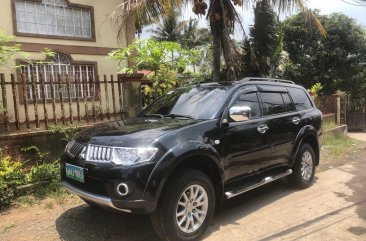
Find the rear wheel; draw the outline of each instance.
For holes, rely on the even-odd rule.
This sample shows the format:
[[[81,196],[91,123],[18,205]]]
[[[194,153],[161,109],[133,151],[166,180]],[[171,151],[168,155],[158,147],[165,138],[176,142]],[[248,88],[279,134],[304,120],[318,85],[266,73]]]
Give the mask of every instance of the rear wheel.
[[[183,240],[188,241],[199,240],[202,235],[209,225],[214,213],[215,207],[215,194],[213,186],[210,180],[205,173],[197,170],[186,170],[182,172],[176,173],[174,179],[169,181],[168,186],[163,191],[156,210],[151,216],[152,224],[156,232],[162,240]]]
[[[316,163],[316,159],[314,151],[312,147],[308,144],[303,144],[300,148],[293,166],[293,174],[287,177],[290,183],[290,184],[298,188],[306,188],[312,185],[314,180],[315,169]]]

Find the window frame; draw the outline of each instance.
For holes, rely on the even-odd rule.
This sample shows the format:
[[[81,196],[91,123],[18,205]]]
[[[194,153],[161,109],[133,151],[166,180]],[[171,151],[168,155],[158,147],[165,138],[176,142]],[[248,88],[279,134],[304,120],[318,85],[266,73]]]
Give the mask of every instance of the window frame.
[[[282,86],[278,86],[279,87],[277,92],[276,89],[277,86],[269,85],[265,85],[266,87],[264,88],[260,88],[264,86],[258,86],[258,97],[259,97],[262,110],[262,113],[263,117],[275,116],[280,115],[296,112],[297,112],[295,105],[287,88]],[[283,104],[285,104],[282,96],[282,93],[284,93],[288,94],[288,96],[292,104],[293,104],[294,110],[290,111],[283,112],[272,114],[266,114],[266,113],[263,100],[260,93],[275,93],[280,95],[283,102]]]
[[[258,93],[259,92],[257,86],[255,85],[245,85],[236,90],[231,99],[229,103],[228,108],[229,109],[233,106],[240,95],[252,93],[256,93],[258,101],[260,111],[260,115],[258,117],[243,121],[234,122],[230,121],[229,122],[229,124],[239,124],[246,123],[260,119],[264,118],[264,112],[263,107],[261,103],[261,100]],[[228,120],[229,120],[229,116],[228,115]]]
[[[95,84],[94,94],[92,95],[88,95],[86,99],[88,100],[88,101],[93,99],[98,100],[98,94],[96,93],[100,92],[99,85],[98,87],[97,80],[99,75],[98,74],[98,66],[97,62],[91,61],[74,61],[72,57],[69,54],[59,51],[56,52],[64,55],[67,56],[69,61],[70,61],[70,66],[92,66],[94,70],[94,79],[96,86]],[[17,59],[15,63],[19,66],[25,65],[23,66],[31,65],[22,59]],[[18,89],[19,94],[19,98],[20,104],[23,104],[25,100],[23,99],[23,92],[22,87]],[[80,97],[75,91],[75,97],[71,97],[71,100],[76,100],[78,97],[80,100],[84,100],[84,97]],[[46,91],[46,101],[47,103],[51,103],[53,101],[52,98],[48,98],[47,95],[48,95],[48,91]],[[34,99],[27,96],[27,100],[26,101],[29,103],[34,103]],[[17,71],[17,76],[20,76],[22,73],[22,68],[18,68]],[[43,100],[43,98],[39,98],[39,96],[37,96],[37,103],[41,103]],[[63,95],[64,102],[68,102],[69,97]],[[55,97],[55,102],[60,102],[60,98]],[[46,59],[40,61],[45,62],[49,61],[49,57],[48,56]],[[49,81],[49,79],[45,80],[46,84],[46,86]],[[58,80],[54,79],[55,83],[56,84]],[[38,93],[38,87],[37,90],[38,95],[40,95],[39,91]],[[27,95],[31,93],[27,91]],[[18,77],[19,81],[22,79]],[[55,75],[54,78],[58,78]],[[72,79],[69,80],[72,81]],[[64,85],[66,84],[65,82]]]
[[[17,24],[15,0],[11,0],[12,13],[13,27],[13,31],[15,36],[31,37],[44,38],[57,39],[68,40],[87,41],[92,42],[96,42],[95,26],[94,7],[92,6],[80,4],[71,3],[69,0],[64,0],[66,3],[68,7],[72,7],[76,8],[83,9],[90,11],[91,31],[91,36],[90,38],[78,37],[67,36],[57,35],[41,34],[35,33],[26,33],[20,32],[19,33]],[[42,0],[25,0],[28,1],[38,3],[42,2]]]
[[[311,97],[310,97],[308,93],[305,89],[296,87],[287,87],[288,91],[288,93],[294,106],[296,111],[298,112],[302,112],[312,110],[315,106],[315,104]],[[296,105],[294,99],[291,94],[290,89],[292,89],[301,90],[305,95],[309,102],[311,107],[307,109],[301,110],[297,110]]]

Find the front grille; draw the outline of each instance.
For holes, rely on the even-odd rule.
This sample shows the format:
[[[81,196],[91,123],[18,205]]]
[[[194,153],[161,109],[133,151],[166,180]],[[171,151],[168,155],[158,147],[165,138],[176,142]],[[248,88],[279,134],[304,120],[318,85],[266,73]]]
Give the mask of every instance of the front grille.
[[[112,147],[108,147],[95,145],[90,145],[89,143],[86,156],[86,160],[91,160],[97,162],[108,162],[111,160],[112,156]]]
[[[78,156],[86,145],[86,144],[78,142],[74,142],[74,144],[69,148],[68,153],[72,154],[71,155],[75,157],[76,156]]]

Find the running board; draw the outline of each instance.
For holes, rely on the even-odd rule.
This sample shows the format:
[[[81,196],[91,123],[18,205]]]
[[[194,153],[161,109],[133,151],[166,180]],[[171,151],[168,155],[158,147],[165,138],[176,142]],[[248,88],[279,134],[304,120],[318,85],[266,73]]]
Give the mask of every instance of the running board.
[[[266,177],[264,178],[259,182],[253,185],[246,187],[242,189],[230,191],[225,192],[225,195],[226,199],[229,199],[236,196],[254,189],[261,186],[279,179],[289,175],[292,174],[292,170],[290,169],[287,170],[287,171],[278,175]]]

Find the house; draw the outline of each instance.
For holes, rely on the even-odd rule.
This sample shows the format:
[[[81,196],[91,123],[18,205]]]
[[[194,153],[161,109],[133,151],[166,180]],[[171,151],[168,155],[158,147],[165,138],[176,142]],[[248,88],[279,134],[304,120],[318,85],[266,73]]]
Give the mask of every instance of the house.
[[[121,89],[119,85],[112,82],[117,80],[117,63],[107,59],[107,54],[113,50],[125,46],[133,41],[135,32],[131,23],[126,24],[124,36],[117,37],[117,32],[107,19],[107,15],[113,12],[121,1],[115,0],[1,0],[0,7],[0,28],[7,34],[15,36],[12,44],[20,44],[22,49],[31,54],[31,58],[41,62],[31,64],[20,58],[15,59],[16,64],[22,68],[6,68],[2,70],[6,80],[6,87],[2,86],[6,93],[5,124],[28,124],[52,121],[56,123],[66,119],[70,121],[84,117],[89,118],[90,112],[95,112],[103,118],[102,114],[117,114],[122,108]],[[13,90],[10,81],[10,74],[14,74],[16,78],[16,98],[10,94]],[[56,55],[45,58],[41,52],[46,48],[52,50]],[[103,75],[108,75],[108,84],[103,85]],[[101,77],[102,86],[96,82],[97,76]],[[38,102],[44,105],[37,108],[32,106]],[[59,75],[63,84],[57,84]],[[59,101],[69,102],[62,106]],[[21,73],[28,79],[22,80]],[[23,80],[27,84],[25,87],[21,84]],[[36,82],[36,88],[31,85]],[[41,84],[43,80],[46,84]],[[67,85],[68,80],[71,84]]]

